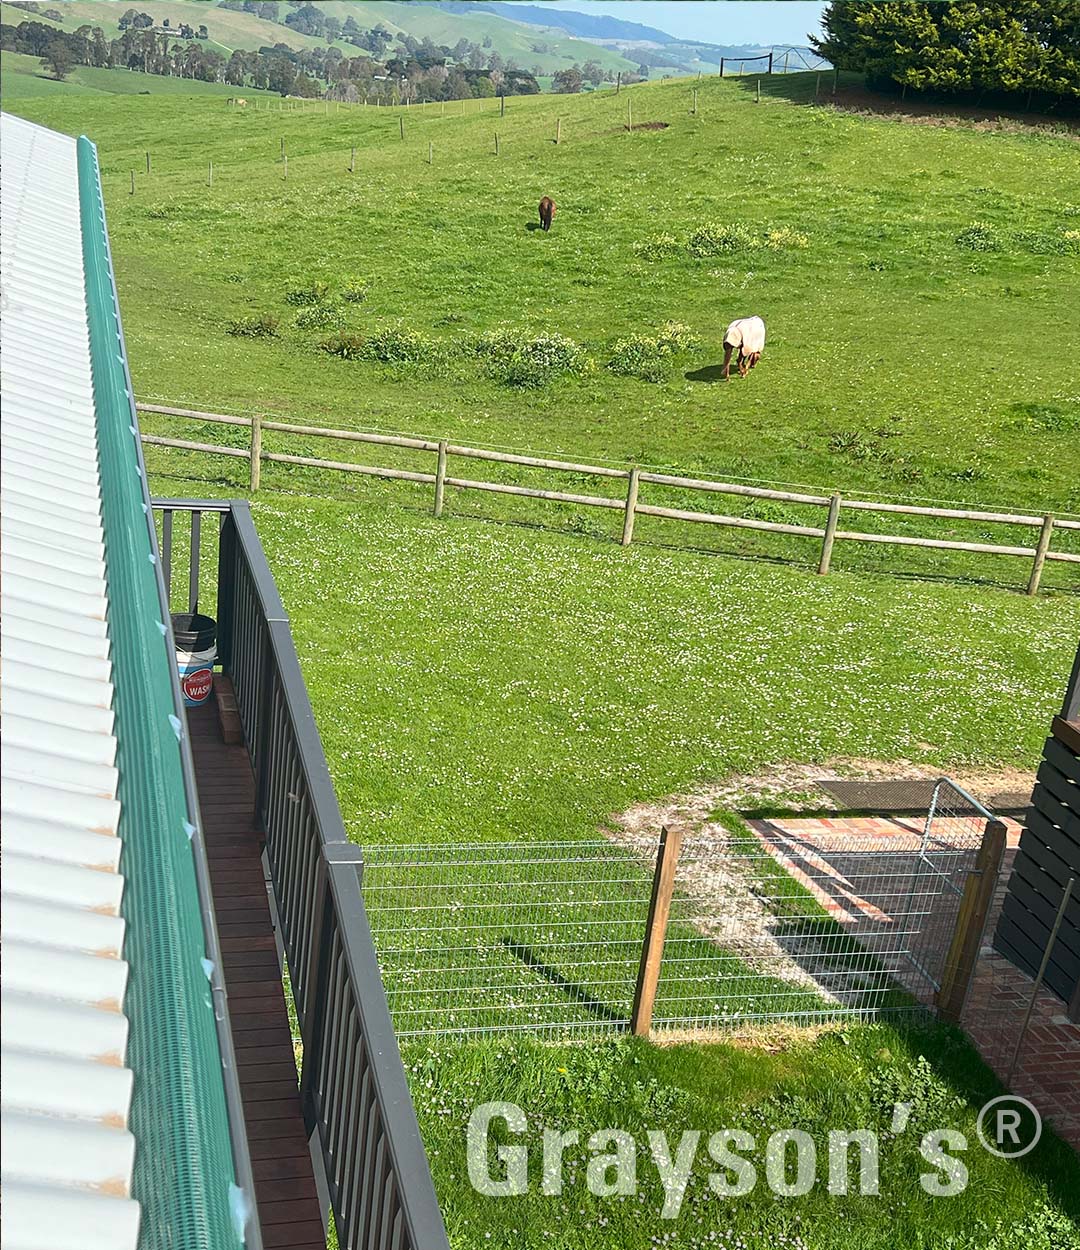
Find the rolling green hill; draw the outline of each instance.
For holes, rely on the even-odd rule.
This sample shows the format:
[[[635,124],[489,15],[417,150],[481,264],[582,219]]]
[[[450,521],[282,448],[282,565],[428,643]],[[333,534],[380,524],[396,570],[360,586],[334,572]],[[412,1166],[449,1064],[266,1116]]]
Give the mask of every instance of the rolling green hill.
[[[480,442],[749,478],[1042,511],[1080,513],[1080,426],[1073,365],[1080,336],[1074,138],[1033,131],[918,126],[861,118],[771,93],[800,91],[812,103],[815,77],[790,75],[756,105],[752,79],[660,83],[579,97],[514,97],[501,119],[494,101],[414,108],[228,110],[223,101],[154,97],[91,103],[69,91],[19,105],[30,118],[98,140],[138,392],[191,407],[285,412],[313,423],[351,422]],[[289,293],[323,282],[336,292],[355,276],[368,296],[326,314],[360,336],[400,325],[433,344],[428,363],[348,361],[319,350],[329,329],[300,324]],[[556,332],[580,345],[595,368],[539,389],[508,385],[465,348],[500,325],[525,335]],[[626,354],[673,319],[702,339],[698,355],[652,381],[607,368],[619,339]],[[766,359],[747,384],[713,385],[725,325],[755,311],[770,325]],[[228,333],[234,320],[263,316],[279,321],[276,338],[247,338]],[[552,234],[531,231],[543,193],[560,205]],[[177,265],[174,242],[197,235],[202,244]],[[145,148],[154,150],[154,177],[138,179]],[[1016,330],[1039,324],[1038,352]],[[283,139],[289,159],[287,181],[278,159]],[[636,131],[623,129],[630,103]]]
[[[564,31],[529,26],[487,13],[456,14],[432,5],[410,4],[387,0],[327,0],[319,9],[344,21],[350,15],[363,30],[381,25],[399,37],[404,34],[453,47],[462,38],[481,45],[490,40],[485,52],[495,51],[526,69],[539,65],[545,74],[591,59],[614,71],[634,69],[638,64],[611,49],[569,36]],[[328,46],[325,40],[296,32],[288,26],[198,0],[148,0],[133,5],[126,0],[72,0],[61,7],[65,20],[61,25],[7,3],[0,4],[0,19],[12,25],[28,20],[45,22],[71,32],[84,24],[99,26],[110,39],[119,36],[119,19],[131,6],[150,15],[158,23],[167,18],[175,29],[184,21],[195,27],[205,23],[209,33],[208,46],[228,54],[235,49],[251,50],[282,43],[295,50]],[[353,56],[359,49],[343,41],[330,44]],[[279,4],[279,16],[285,17],[287,5]]]
[[[39,58],[4,51],[0,55],[0,91],[6,108],[14,101],[30,97],[53,96],[94,93],[124,95],[229,96],[242,95],[248,99],[270,97],[272,93],[191,79],[133,72],[119,68],[112,69],[81,66],[74,68],[63,81],[57,81],[42,69]]]

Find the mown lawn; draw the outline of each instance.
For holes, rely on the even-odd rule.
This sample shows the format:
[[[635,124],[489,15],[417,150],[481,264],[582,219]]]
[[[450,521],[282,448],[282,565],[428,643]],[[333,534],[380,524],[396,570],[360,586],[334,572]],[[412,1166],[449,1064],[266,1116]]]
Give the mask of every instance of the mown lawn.
[[[801,1036],[774,1037],[752,1046],[705,1044],[656,1047],[629,1040],[580,1047],[501,1041],[431,1048],[407,1046],[405,1059],[453,1246],[514,1249],[601,1250],[660,1246],[678,1250],[965,1250],[1079,1250],[1080,1166],[1069,1148],[1049,1137],[1018,1164],[994,1158],[978,1144],[974,1127],[978,1108],[999,1090],[965,1042],[949,1030],[866,1025]],[[467,1182],[466,1128],[476,1105],[492,1100],[515,1104],[528,1116],[525,1133],[510,1134],[500,1120],[492,1128],[493,1142],[528,1146],[528,1194],[502,1197],[479,1196]],[[766,1141],[776,1129],[793,1127],[809,1131],[817,1150],[816,1181],[801,1197],[775,1197],[765,1179]],[[847,1197],[828,1193],[828,1131],[861,1128],[879,1133],[880,1191],[877,1196],[857,1192],[854,1151]],[[589,1134],[612,1126],[632,1134],[638,1186],[633,1194],[594,1197],[586,1184]],[[757,1185],[742,1197],[718,1197],[707,1179],[718,1170],[706,1151],[711,1132],[740,1128],[753,1136],[753,1145],[738,1152],[757,1168]],[[647,1135],[653,1128],[664,1131],[673,1157],[684,1129],[702,1132],[686,1193],[677,1217],[663,1218],[664,1194]],[[919,1183],[922,1175],[941,1177],[918,1151],[923,1134],[945,1127],[962,1132],[969,1145],[955,1154],[969,1170],[966,1189],[952,1196],[929,1196]],[[579,1141],[565,1151],[562,1193],[542,1193],[542,1132],[579,1132]],[[912,1115],[901,1132],[893,1133],[895,1104],[910,1103]],[[491,1147],[485,1161],[493,1177],[505,1178],[508,1168]]]

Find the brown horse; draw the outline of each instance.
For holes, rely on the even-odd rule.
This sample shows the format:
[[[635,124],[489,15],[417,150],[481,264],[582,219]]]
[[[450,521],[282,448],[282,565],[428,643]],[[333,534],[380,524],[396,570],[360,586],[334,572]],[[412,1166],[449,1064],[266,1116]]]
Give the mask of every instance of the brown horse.
[[[545,232],[550,230],[552,219],[556,210],[556,205],[550,197],[544,196],[539,203],[539,216],[541,227]]]

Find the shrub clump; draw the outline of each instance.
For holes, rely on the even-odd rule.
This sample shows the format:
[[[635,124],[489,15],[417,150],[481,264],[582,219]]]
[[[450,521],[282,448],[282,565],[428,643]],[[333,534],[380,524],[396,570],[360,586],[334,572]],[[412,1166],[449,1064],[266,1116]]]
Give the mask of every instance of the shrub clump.
[[[727,225],[713,222],[700,225],[691,233],[687,241],[687,248],[692,256],[701,258],[754,249],[758,246],[758,238],[749,228],[737,223]]]
[[[349,303],[360,303],[364,301],[367,295],[368,288],[366,282],[359,278],[350,276],[343,281],[340,293],[340,298]]]
[[[695,350],[699,340],[686,325],[676,322],[667,322],[656,335],[630,335],[615,341],[607,365],[610,372],[651,382],[661,382],[668,376],[674,357]]]
[[[982,222],[974,222],[956,235],[954,242],[959,247],[971,251],[984,253],[995,252],[1002,250],[1002,241],[996,229],[988,223]]]
[[[767,248],[774,251],[797,249],[806,249],[809,245],[809,239],[807,235],[790,227],[784,226],[768,230],[765,235],[764,243]]]
[[[592,363],[583,348],[572,339],[557,333],[547,333],[526,338],[505,328],[481,334],[475,345],[476,353],[485,358],[487,374],[506,385],[522,389],[538,389],[560,377],[582,377],[589,371]]]
[[[322,282],[310,282],[306,285],[288,290],[285,295],[285,302],[291,306],[298,307],[305,307],[322,304],[329,294],[329,284]]]
[[[366,341],[363,335],[339,332],[319,344],[321,350],[345,360],[359,360],[364,358],[366,346]]]
[[[293,322],[298,330],[327,330],[343,328],[346,320],[345,311],[340,305],[332,302],[319,302],[303,306]]]
[[[633,243],[633,252],[642,259],[648,261],[658,261],[677,254],[681,250],[678,239],[674,235],[667,233],[661,233]]]
[[[383,363],[429,363],[440,358],[443,354],[442,345],[428,338],[418,331],[398,325],[381,327],[367,336],[362,358]]]
[[[259,338],[277,337],[278,319],[266,314],[258,316],[242,317],[230,321],[227,326],[227,333],[236,337]]]

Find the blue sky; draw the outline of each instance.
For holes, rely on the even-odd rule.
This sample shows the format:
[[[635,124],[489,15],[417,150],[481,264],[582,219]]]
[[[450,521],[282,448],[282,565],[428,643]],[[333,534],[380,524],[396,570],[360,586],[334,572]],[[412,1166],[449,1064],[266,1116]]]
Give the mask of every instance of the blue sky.
[[[699,40],[716,44],[806,44],[807,33],[818,31],[825,4],[792,0],[532,0],[547,8],[567,8],[594,14],[607,14],[651,26],[682,38]]]

